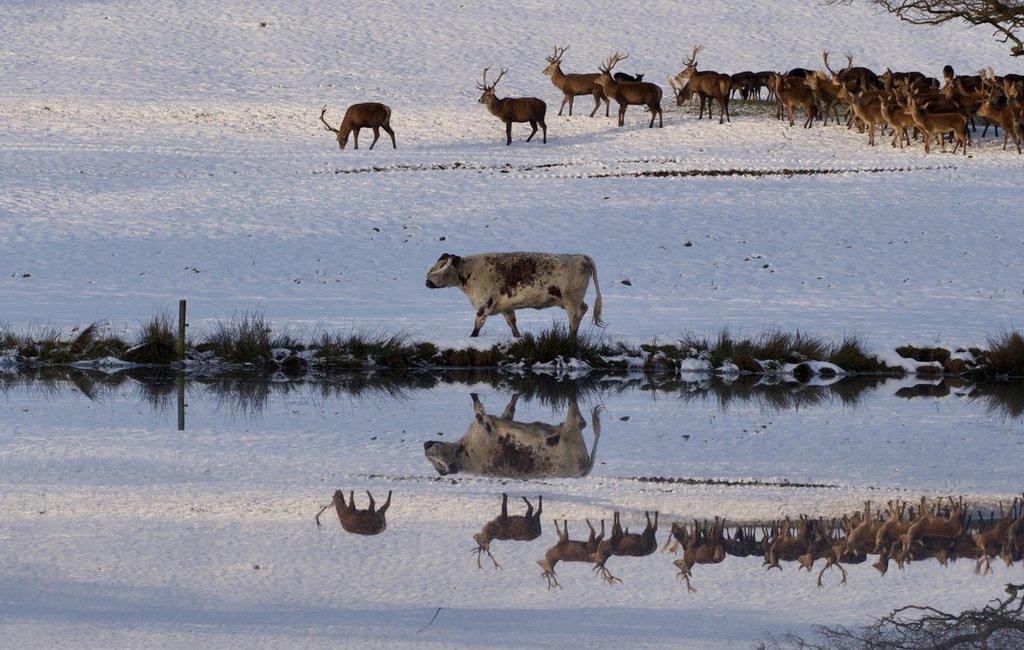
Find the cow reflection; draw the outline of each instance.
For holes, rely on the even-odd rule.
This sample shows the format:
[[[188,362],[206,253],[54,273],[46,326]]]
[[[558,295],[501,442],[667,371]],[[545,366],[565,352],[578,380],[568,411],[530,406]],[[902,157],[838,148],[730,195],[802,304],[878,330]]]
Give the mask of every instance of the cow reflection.
[[[596,406],[592,412],[594,440],[589,454],[582,433],[586,423],[575,400],[570,401],[565,421],[557,425],[540,422],[519,422],[514,420],[518,394],[514,395],[500,416],[488,415],[476,394],[471,394],[475,416],[466,433],[457,442],[428,441],[424,443],[425,455],[441,476],[461,472],[484,476],[524,478],[559,477],[578,478],[588,475],[593,466],[601,427],[599,414],[603,407]]]

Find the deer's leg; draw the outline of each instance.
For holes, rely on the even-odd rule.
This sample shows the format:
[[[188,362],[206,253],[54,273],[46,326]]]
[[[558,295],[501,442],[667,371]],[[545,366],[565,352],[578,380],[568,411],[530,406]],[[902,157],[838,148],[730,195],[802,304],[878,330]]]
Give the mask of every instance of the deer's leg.
[[[538,495],[538,503],[537,510],[535,514],[536,518],[539,519],[543,510],[543,500],[542,495]]]
[[[610,117],[610,99],[606,96],[604,96],[603,99],[605,105],[606,111],[606,117]]]
[[[541,120],[540,119],[539,123],[542,130],[542,143],[546,145],[546,125],[545,121]]]
[[[564,95],[561,103],[559,111],[558,116],[562,116],[564,108],[569,101],[570,97],[569,95]],[[572,108],[570,103],[570,117]]]
[[[375,126],[371,128],[375,136],[374,137],[369,148],[371,150],[373,149],[380,136],[379,127]]]
[[[514,311],[503,312],[503,315],[509,326],[512,332],[513,337],[518,338],[520,337],[520,333],[517,327],[517,323],[515,313]]]
[[[620,104],[618,114],[618,126],[624,126],[624,118],[627,108],[628,104]]]
[[[368,497],[369,501],[369,509],[372,513],[375,509],[375,501],[370,491],[366,489],[366,493]]]
[[[358,151],[358,140],[360,129],[361,128],[355,128],[352,133],[354,141],[354,149]]]
[[[387,511],[390,506],[392,495],[392,490],[389,490],[386,500],[378,512],[382,515]]]
[[[590,115],[591,118],[596,114],[600,107],[602,102],[602,95],[598,93],[593,93],[592,96],[595,102],[595,105]]]
[[[525,516],[528,519],[532,517],[534,509],[533,506],[525,496],[522,497],[522,500],[527,504],[527,510]]]
[[[512,122],[506,122],[506,128],[507,146],[511,145],[512,141]]]
[[[529,122],[532,130],[530,134],[526,140],[526,142],[530,142],[538,130],[538,125],[536,120],[531,119]]]
[[[502,493],[502,504],[500,517],[505,520],[508,516],[507,507],[508,497],[507,493]]]
[[[397,149],[396,139],[395,138],[395,134],[392,128],[387,124],[381,126],[389,136],[391,140],[393,145],[393,149]]]

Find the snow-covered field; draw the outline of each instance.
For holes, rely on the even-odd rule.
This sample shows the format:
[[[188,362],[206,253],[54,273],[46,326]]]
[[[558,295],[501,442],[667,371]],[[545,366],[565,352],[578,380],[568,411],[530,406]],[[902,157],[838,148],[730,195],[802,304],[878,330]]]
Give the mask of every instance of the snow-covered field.
[[[424,271],[441,254],[503,250],[580,251],[597,260],[611,338],[636,340],[720,329],[798,328],[829,336],[858,331],[872,343],[974,343],[1014,321],[1024,303],[1024,237],[1020,233],[1022,157],[1001,150],[990,134],[965,157],[867,146],[865,136],[838,127],[794,129],[736,101],[732,124],[703,123],[666,101],[665,128],[648,130],[642,112],[631,108],[624,129],[604,117],[555,116],[560,96],[540,71],[553,45],[570,42],[565,70],[591,70],[614,50],[631,52],[623,69],[662,83],[694,41],[706,45],[702,66],[730,72],[818,65],[821,49],[852,52],[859,64],[900,69],[1023,72],[986,30],[912,28],[858,6],[829,10],[810,0],[751,0],[738,9],[718,2],[378,2],[143,2],[1,2],[0,11],[0,321],[18,327],[106,320],[131,325],[188,297],[192,323],[257,309],[279,324],[410,330],[438,342],[466,344],[473,314],[461,295],[424,289]],[[131,396],[93,403],[80,397],[7,394],[0,407],[0,646],[52,646],[540,645],[746,645],[763,633],[835,622],[857,623],[920,596],[946,608],[977,604],[998,592],[1006,571],[978,579],[964,562],[944,572],[927,565],[879,580],[867,566],[853,570],[849,588],[817,590],[805,574],[761,575],[757,562],[734,560],[694,575],[698,594],[685,595],[664,555],[620,564],[624,584],[608,590],[582,567],[565,568],[564,591],[547,594],[532,563],[555,537],[499,548],[505,572],[478,572],[469,555],[470,534],[494,513],[500,491],[546,495],[546,513],[569,517],[577,535],[582,521],[621,507],[634,527],[644,507],[680,516],[770,517],[784,511],[832,514],[886,494],[967,493],[988,500],[1020,492],[1019,474],[1007,459],[1020,449],[1020,422],[986,418],[976,406],[912,401],[848,410],[829,408],[785,414],[694,408],[634,395],[611,400],[595,474],[581,481],[423,483],[393,477],[430,475],[421,442],[438,431],[461,434],[471,417],[467,387],[443,387],[399,403],[279,398],[260,420],[234,419],[197,396],[185,434]],[[503,127],[478,104],[475,83],[485,65],[511,67],[500,94],[537,95],[549,102],[548,142],[503,144]],[[387,533],[366,540],[313,529],[311,515],[336,487],[397,490]],[[325,103],[334,123],[348,103],[372,99],[391,104],[399,148],[341,152],[315,119]],[[621,478],[655,474],[818,481],[843,485],[843,490],[650,486]],[[846,173],[813,176],[635,177],[641,171],[845,169]],[[562,315],[522,314],[520,325],[535,330]],[[491,321],[482,340],[505,333],[505,324]],[[496,411],[508,395],[481,393]]]

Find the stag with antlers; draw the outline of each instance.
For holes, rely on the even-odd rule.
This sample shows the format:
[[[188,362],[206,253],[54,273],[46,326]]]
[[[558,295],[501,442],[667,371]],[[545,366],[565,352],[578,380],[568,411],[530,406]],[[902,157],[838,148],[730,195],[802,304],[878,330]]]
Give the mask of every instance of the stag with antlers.
[[[512,144],[512,123],[529,123],[532,129],[531,133],[525,141],[530,142],[538,130],[538,124],[542,132],[542,142],[546,144],[546,125],[545,121],[546,103],[540,99],[531,97],[521,98],[498,98],[495,93],[495,88],[504,75],[508,72],[508,68],[502,68],[500,73],[492,83],[488,84],[487,79],[488,68],[484,68],[482,82],[478,83],[477,88],[483,92],[478,101],[486,106],[490,113],[497,117],[505,123],[507,146]]]
[[[384,130],[392,140],[393,148],[397,149],[395,134],[390,125],[391,108],[381,103],[370,102],[366,103],[353,104],[347,109],[339,128],[332,127],[325,119],[327,106],[323,107],[319,118],[326,130],[336,134],[340,149],[344,152],[350,133],[354,138],[354,149],[358,150],[358,136],[361,128],[371,128],[374,134],[369,150],[373,149],[380,136],[380,129]]]
[[[729,100],[731,95],[732,85],[731,76],[708,71],[702,72],[697,71],[697,55],[703,50],[703,46],[698,44],[694,46],[691,54],[683,59],[684,69],[673,78],[669,77],[669,82],[677,96],[677,103],[681,104],[680,97],[687,98],[698,95],[700,105],[699,120],[703,118],[704,109],[707,104],[708,115],[710,120],[714,101],[719,102],[720,112],[720,124],[730,120],[729,111]],[[679,89],[675,90],[678,82]]]
[[[624,116],[629,105],[636,105],[645,106],[651,113],[649,128],[653,128],[656,116],[659,128],[663,127],[661,101],[662,97],[662,89],[655,84],[648,82],[620,82],[615,80],[612,70],[618,63],[627,58],[629,54],[621,55],[617,52],[600,66],[601,73],[595,82],[602,88],[605,95],[618,103],[618,126],[624,126]]]
[[[595,82],[601,73],[574,73],[566,74],[561,69],[561,64],[564,53],[570,47],[567,45],[561,48],[555,47],[553,55],[546,57],[548,64],[542,72],[551,77],[552,84],[563,92],[563,98],[558,115],[561,116],[567,103],[569,107],[569,116],[572,116],[574,96],[591,95],[595,101],[595,105],[589,117],[594,117],[603,100],[606,110],[606,117],[610,115],[610,101],[604,93],[603,88]]]

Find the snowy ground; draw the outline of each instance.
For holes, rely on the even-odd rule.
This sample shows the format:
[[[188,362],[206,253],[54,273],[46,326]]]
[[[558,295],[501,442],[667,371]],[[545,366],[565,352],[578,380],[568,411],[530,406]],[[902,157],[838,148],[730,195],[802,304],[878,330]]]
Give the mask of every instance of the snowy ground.
[[[666,101],[665,129],[648,130],[634,108],[620,130],[608,118],[556,117],[559,95],[540,71],[553,44],[571,42],[565,69],[589,70],[615,49],[632,53],[623,68],[662,82],[693,41],[706,44],[703,66],[728,72],[817,65],[822,48],[855,53],[857,63],[881,68],[1023,71],[985,30],[914,28],[859,8],[827,9],[812,1],[755,0],[738,13],[713,2],[393,2],[357,12],[337,3],[230,2],[2,2],[0,44],[0,320],[16,327],[107,320],[126,326],[188,297],[193,324],[252,308],[293,327],[407,328],[441,343],[465,343],[473,315],[460,294],[425,290],[423,273],[440,254],[520,249],[587,252],[599,265],[609,337],[627,339],[775,326],[831,335],[857,330],[874,343],[973,343],[1014,322],[1024,302],[1019,222],[1023,159],[982,140],[969,158],[867,147],[864,136],[838,128],[791,129],[755,108],[736,109],[732,124],[700,123]],[[585,481],[426,483],[367,478],[372,473],[427,475],[421,436],[437,431],[461,432],[471,418],[467,390],[460,386],[416,398],[410,405],[280,403],[262,420],[231,420],[197,397],[184,435],[171,431],[173,413],[154,423],[145,403],[11,395],[0,401],[0,634],[14,646],[390,644],[745,644],[763,632],[819,622],[857,622],[927,592],[936,606],[974,605],[997,593],[1005,574],[975,578],[964,563],[944,573],[927,567],[883,578],[855,570],[850,588],[817,591],[805,574],[761,575],[755,562],[732,561],[696,577],[699,594],[682,594],[663,555],[622,566],[625,584],[608,591],[577,566],[566,570],[566,591],[547,595],[531,567],[553,537],[501,551],[506,572],[478,573],[467,554],[469,534],[492,514],[500,490],[546,495],[550,511],[575,521],[620,507],[635,521],[643,508],[660,508],[670,517],[693,515],[772,516],[784,507],[826,513],[853,508],[865,495],[964,492],[988,499],[1020,492],[1019,476],[998,455],[1020,447],[1019,423],[991,420],[954,402],[903,402],[873,410],[724,415],[714,408],[687,412],[634,396],[612,404],[595,474]],[[475,82],[483,65],[511,65],[504,92],[542,96],[549,104],[549,143],[503,145],[502,128],[476,101]],[[399,489],[388,533],[365,541],[312,529],[314,507],[340,486]],[[324,103],[336,123],[345,104],[368,99],[390,103],[400,148],[340,152],[315,119]],[[785,478],[842,484],[842,491],[651,489],[615,477],[656,474]],[[849,173],[820,176],[635,178],[637,171],[841,169]],[[562,316],[546,312],[519,319],[533,330]],[[483,341],[504,333],[504,323],[490,322]],[[428,630],[417,634],[439,605],[445,608]],[[483,395],[491,409],[508,396]]]

